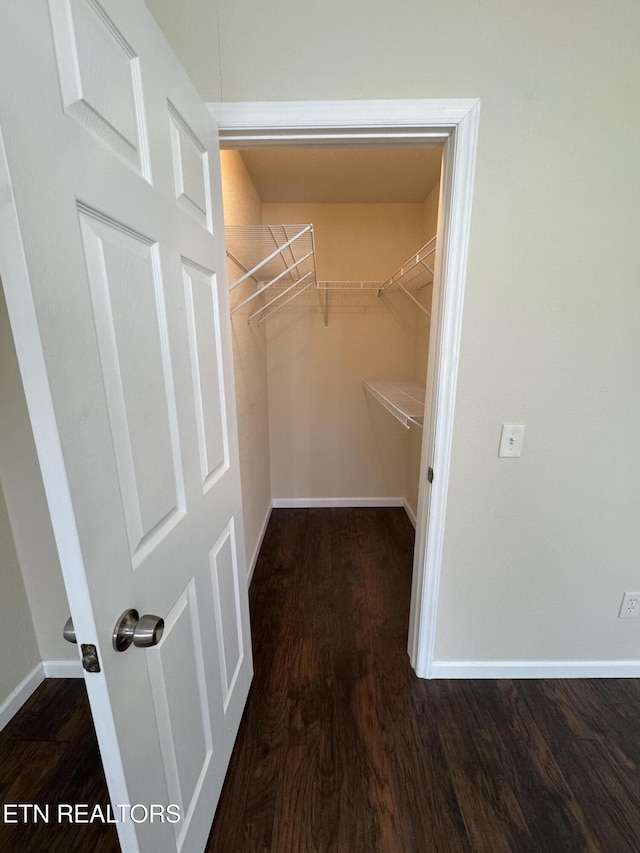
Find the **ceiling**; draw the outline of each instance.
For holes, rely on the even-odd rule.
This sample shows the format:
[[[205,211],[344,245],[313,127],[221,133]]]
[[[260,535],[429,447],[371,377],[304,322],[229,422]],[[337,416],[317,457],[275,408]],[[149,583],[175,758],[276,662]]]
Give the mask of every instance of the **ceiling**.
[[[442,149],[438,147],[358,147],[348,147],[254,148],[242,150],[241,154],[261,201],[268,203],[422,203],[439,180]]]

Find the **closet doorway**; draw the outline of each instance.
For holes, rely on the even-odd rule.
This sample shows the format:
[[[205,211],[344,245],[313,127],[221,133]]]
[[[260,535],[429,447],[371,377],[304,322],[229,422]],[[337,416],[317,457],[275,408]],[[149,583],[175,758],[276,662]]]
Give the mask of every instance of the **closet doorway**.
[[[234,336],[236,381],[247,551],[253,567],[271,506],[404,506],[417,529],[408,652],[418,675],[428,677],[432,653],[447,482],[478,105],[467,101],[386,103],[209,105],[221,131],[222,162]],[[363,121],[377,111],[379,121]]]

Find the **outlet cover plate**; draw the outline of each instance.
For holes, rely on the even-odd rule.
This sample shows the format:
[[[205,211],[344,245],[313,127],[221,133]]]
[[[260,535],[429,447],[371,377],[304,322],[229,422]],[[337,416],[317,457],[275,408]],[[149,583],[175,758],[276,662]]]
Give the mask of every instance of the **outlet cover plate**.
[[[632,618],[640,616],[640,592],[625,592],[621,604],[618,616],[621,618]]]

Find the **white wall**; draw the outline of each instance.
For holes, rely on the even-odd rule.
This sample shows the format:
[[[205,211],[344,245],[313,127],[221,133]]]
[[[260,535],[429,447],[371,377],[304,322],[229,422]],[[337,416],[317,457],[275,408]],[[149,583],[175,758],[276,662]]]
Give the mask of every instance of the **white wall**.
[[[638,377],[640,373],[640,245],[637,235],[640,189],[638,161],[640,52],[637,47],[640,7],[635,0],[567,0],[563,3],[490,0],[480,3],[410,0],[400,6],[381,0],[328,0],[321,4],[218,0],[219,32],[209,32],[212,53],[220,44],[219,69],[206,76],[199,51],[184,57],[205,98],[231,100],[481,97],[482,108],[441,591],[437,623],[437,658],[465,660],[638,659],[640,620],[617,619],[622,591],[640,589],[640,476]],[[526,423],[524,450],[521,460],[497,459],[500,423]],[[187,18],[197,8],[191,0],[180,7]]]
[[[248,315],[257,308],[254,302],[233,315],[232,326],[234,369],[243,506],[246,554],[251,571],[271,506],[271,489],[269,455],[269,429],[266,339],[264,330],[255,323],[247,324]],[[225,225],[261,225],[261,203],[239,151],[221,151],[221,164]],[[231,306],[237,305],[251,293],[254,285],[250,279],[231,293]],[[244,273],[233,262],[228,262],[230,284]]]
[[[146,4],[170,42],[174,51],[184,66],[188,69],[192,80],[199,89],[207,92],[207,100],[222,100],[222,95],[219,84],[220,79],[216,38],[217,28],[217,6],[209,0],[145,0]]]
[[[76,648],[65,642],[62,636],[62,629],[69,615],[68,605],[29,419],[2,287],[0,282],[0,477],[18,559],[28,600],[38,648],[42,660],[77,660]],[[5,641],[5,620],[0,618],[0,644]]]
[[[274,499],[381,498],[404,498],[407,430],[363,390],[363,379],[405,379],[412,374],[415,332],[415,309],[404,304],[405,296],[378,299],[376,290],[369,292],[330,293],[328,329],[324,327],[321,296],[316,292],[302,296],[268,321],[268,368],[272,490]],[[332,281],[383,281],[422,244],[422,204],[263,204],[264,223],[313,223],[318,279]]]

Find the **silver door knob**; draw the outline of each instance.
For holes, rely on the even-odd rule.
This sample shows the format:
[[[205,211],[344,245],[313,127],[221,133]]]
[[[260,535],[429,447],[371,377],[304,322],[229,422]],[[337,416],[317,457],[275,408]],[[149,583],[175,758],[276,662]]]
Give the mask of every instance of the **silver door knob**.
[[[63,628],[63,636],[65,640],[73,644],[77,644],[77,640],[74,625],[71,617],[69,617],[65,624]]]
[[[148,614],[141,617],[136,609],[128,609],[120,617],[115,626],[112,637],[113,648],[118,652],[122,652],[129,648],[131,644],[143,648],[154,646],[160,641],[164,630],[164,620],[160,617]]]

